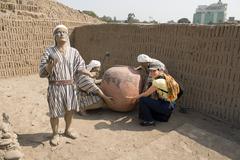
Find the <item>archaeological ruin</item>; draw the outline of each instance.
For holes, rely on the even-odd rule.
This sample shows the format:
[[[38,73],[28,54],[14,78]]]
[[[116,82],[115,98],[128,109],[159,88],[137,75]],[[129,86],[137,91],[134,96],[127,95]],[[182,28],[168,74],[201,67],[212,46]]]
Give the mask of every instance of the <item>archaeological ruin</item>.
[[[110,52],[110,56],[106,58],[103,68],[106,69],[116,64],[131,65],[136,65],[136,56],[140,53],[145,53],[165,63],[169,71],[179,82],[183,84],[185,91],[184,96],[179,100],[179,105],[207,115],[239,126],[240,122],[240,61],[240,26],[234,25],[207,26],[195,25],[173,24],[146,25],[106,24],[89,16],[85,15],[79,11],[73,11],[57,2],[42,0],[37,1],[11,0],[0,0],[0,78],[37,74],[40,58],[44,51],[44,49],[52,44],[52,28],[57,24],[64,24],[71,29],[71,38],[72,46],[78,49],[80,53],[88,63],[92,59],[96,59],[103,60],[105,54]]]
[[[0,0],[0,108],[0,160],[7,159],[47,160],[72,159],[95,159],[99,160],[114,159],[180,159],[210,159],[214,160],[239,159],[240,139],[240,69],[240,26],[235,24],[207,25],[179,24],[159,24],[155,25],[131,24],[109,24],[66,6],[55,0]],[[52,147],[49,142],[50,137],[52,136],[47,102],[47,88],[48,80],[38,76],[40,59],[45,49],[53,44],[53,28],[59,24],[65,24],[70,30],[69,34],[72,47],[76,47],[87,64],[92,59],[100,60],[102,64],[102,73],[111,67],[117,65],[138,66],[136,58],[138,54],[143,53],[160,60],[165,64],[168,70],[184,88],[184,94],[177,102],[177,108],[168,123],[158,122],[156,126],[150,127],[139,127],[137,108],[131,112],[117,112],[107,109],[94,110],[87,116],[74,115],[73,129],[81,135],[77,140],[71,140],[61,135],[64,130],[64,122],[60,120],[59,132],[61,137],[61,144],[57,147]],[[185,114],[179,112],[180,108],[188,112]],[[116,96],[121,95],[116,91]]]

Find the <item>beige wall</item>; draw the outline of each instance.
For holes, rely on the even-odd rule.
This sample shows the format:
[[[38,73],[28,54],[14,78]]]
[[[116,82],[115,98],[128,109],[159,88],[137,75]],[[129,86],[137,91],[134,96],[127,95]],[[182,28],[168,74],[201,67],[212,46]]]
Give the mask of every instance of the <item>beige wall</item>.
[[[74,46],[79,50],[86,62],[88,62],[92,59],[97,59],[102,61],[105,53],[108,52],[112,55],[105,60],[104,69],[116,64],[136,65],[136,56],[140,53],[145,53],[164,62],[172,75],[185,86],[185,92],[179,103],[180,105],[192,108],[195,110],[222,120],[228,121],[234,124],[240,125],[240,26],[198,26],[161,24],[156,26],[126,25],[105,24],[103,25],[94,25],[75,28],[74,33]]]
[[[70,31],[72,31],[74,27],[84,25],[84,23],[74,22],[69,21],[35,20],[17,20],[4,18],[0,18],[0,78],[33,74],[34,73],[38,73],[38,67],[40,60],[40,58],[44,51],[46,47],[50,46],[53,42],[52,31],[54,27],[58,24],[64,24],[69,27]]]
[[[92,59],[98,59],[102,61],[105,54],[108,52],[112,55],[106,59],[102,69],[106,69],[116,64],[137,65],[136,60],[137,53],[145,53],[164,62],[172,75],[185,86],[185,93],[179,102],[180,105],[192,108],[197,111],[229,122],[239,126],[240,122],[240,38],[240,26],[220,26],[216,27],[204,26],[172,25],[163,24],[155,26],[127,25],[106,24],[102,25],[88,25],[79,22],[40,20],[17,20],[4,18],[0,18],[0,78],[33,74],[38,73],[38,66],[42,55],[46,47],[52,44],[52,28],[56,25],[62,23],[68,26],[71,30],[75,28],[71,35],[73,44],[80,52],[87,63]]]

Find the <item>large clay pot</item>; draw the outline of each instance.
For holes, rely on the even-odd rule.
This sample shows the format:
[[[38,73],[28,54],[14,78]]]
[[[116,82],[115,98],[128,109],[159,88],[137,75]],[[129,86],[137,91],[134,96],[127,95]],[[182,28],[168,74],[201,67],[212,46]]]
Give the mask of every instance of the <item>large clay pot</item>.
[[[124,112],[133,110],[136,105],[136,104],[131,102],[129,98],[125,98],[127,97],[131,97],[135,96],[139,94],[142,87],[142,82],[141,77],[139,72],[134,70],[133,67],[125,66],[114,66],[105,71],[105,72],[102,79],[101,88],[104,93],[108,96],[114,97],[113,98],[113,103],[109,104],[108,105],[109,108],[115,111],[119,111]]]

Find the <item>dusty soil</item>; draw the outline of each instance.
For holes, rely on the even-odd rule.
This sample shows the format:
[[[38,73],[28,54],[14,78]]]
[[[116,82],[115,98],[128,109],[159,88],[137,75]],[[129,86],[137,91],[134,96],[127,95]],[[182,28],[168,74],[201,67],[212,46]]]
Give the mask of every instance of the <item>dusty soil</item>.
[[[33,76],[19,77],[0,80],[0,113],[4,112],[10,116],[10,121],[14,130],[18,134],[18,139],[26,160],[65,160],[89,159],[94,160],[119,159],[127,159],[131,153],[142,149],[141,154],[146,156],[149,153],[143,148],[152,144],[159,146],[170,146],[169,150],[171,151],[171,147],[176,146],[173,138],[177,132],[180,136],[181,142],[188,148],[193,148],[196,152],[191,152],[174,149],[175,153],[173,158],[179,159],[178,155],[185,153],[191,154],[190,159],[204,159],[199,156],[207,154],[211,157],[206,159],[216,159],[222,157],[219,159],[237,159],[239,155],[231,151],[238,149],[240,142],[240,130],[232,127],[228,124],[214,120],[199,114],[191,112],[185,114],[179,113],[177,108],[168,123],[157,123],[155,127],[143,127],[139,126],[137,116],[137,111],[126,113],[122,113],[114,112],[108,109],[102,109],[90,112],[87,116],[80,116],[76,114],[73,120],[72,128],[81,135],[77,140],[71,140],[61,136],[61,144],[56,147],[52,147],[49,143],[49,138],[51,134],[51,130],[49,122],[47,99],[46,101],[47,79],[40,79],[38,75],[31,75]],[[189,132],[185,127],[184,132],[180,129],[186,123],[191,125],[204,131],[202,135]],[[223,143],[234,144],[226,149],[223,144],[216,141],[216,137],[219,139],[224,139]],[[64,128],[64,122],[62,118],[60,121],[60,131],[62,132]],[[215,141],[211,141],[211,144],[204,142],[208,141],[208,137],[212,137]],[[156,143],[164,136],[169,137],[160,143]],[[166,159],[167,155],[158,158],[161,159]],[[192,143],[184,143],[190,139]],[[165,141],[169,138],[172,141]]]

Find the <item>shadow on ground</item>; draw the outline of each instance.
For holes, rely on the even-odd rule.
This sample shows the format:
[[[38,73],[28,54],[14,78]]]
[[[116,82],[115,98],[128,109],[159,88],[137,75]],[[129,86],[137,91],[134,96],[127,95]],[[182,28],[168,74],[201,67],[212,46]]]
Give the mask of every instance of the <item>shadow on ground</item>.
[[[169,125],[169,123],[163,122],[158,122],[157,121],[156,126],[148,127],[143,127],[139,125],[138,115],[137,114],[137,110],[135,110],[131,112],[123,112],[125,113],[119,112],[115,112],[108,109],[100,109],[96,110],[92,110],[87,112],[87,115],[83,116],[76,114],[75,118],[79,119],[88,120],[103,120],[103,121],[96,124],[95,127],[96,130],[107,129],[114,131],[117,130],[139,131],[146,131],[155,129],[160,130],[162,131],[160,132],[168,132],[172,130],[178,126],[183,124],[181,122],[177,123],[174,120],[174,124]]]
[[[18,134],[18,140],[21,146],[32,146],[34,148],[40,146],[38,145],[43,145],[44,147],[44,142],[49,141],[49,139],[51,136],[51,134],[49,133],[36,133],[32,134]]]
[[[193,140],[194,141],[231,159],[237,160],[240,159],[240,153],[236,152],[240,149],[240,137],[236,135],[240,132],[240,131],[232,129],[229,125],[224,123],[202,115],[197,113],[180,113],[176,109],[170,118],[169,122],[157,122],[156,126],[148,127],[143,127],[139,125],[137,110],[130,112],[125,113],[115,112],[108,109],[100,109],[96,110],[88,111],[88,115],[84,116],[80,116],[76,114],[75,118],[79,119],[88,120],[104,120],[101,122],[99,122],[94,126],[96,130],[107,129],[114,131],[118,130],[139,131],[144,131],[157,130],[167,133],[174,130],[180,134]],[[187,127],[183,124],[189,124],[194,127]]]

